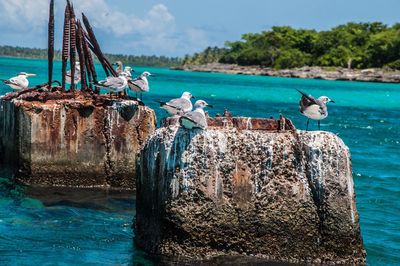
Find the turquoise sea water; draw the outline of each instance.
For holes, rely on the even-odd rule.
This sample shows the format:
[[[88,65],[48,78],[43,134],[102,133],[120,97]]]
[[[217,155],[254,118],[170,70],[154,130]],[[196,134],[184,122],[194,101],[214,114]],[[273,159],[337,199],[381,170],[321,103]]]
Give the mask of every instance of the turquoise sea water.
[[[140,72],[145,69],[157,75],[150,80],[151,92],[144,96],[143,101],[156,110],[158,119],[164,116],[155,100],[165,100],[179,96],[184,91],[190,91],[198,99],[203,99],[214,105],[215,109],[210,109],[210,114],[222,113],[226,107],[236,116],[277,117],[281,113],[292,120],[297,128],[304,129],[307,120],[298,113],[299,95],[295,88],[302,90],[315,96],[326,95],[337,102],[329,106],[329,117],[321,123],[321,129],[339,134],[351,150],[358,209],[361,221],[361,228],[369,265],[400,265],[400,88],[400,84],[360,83],[352,82],[311,80],[207,73],[193,73],[157,68],[145,68],[137,67],[135,71]],[[23,197],[15,197],[0,183],[0,265],[120,265],[142,263],[150,263],[146,256],[135,248],[132,240],[134,233],[130,225],[135,214],[134,209],[135,200],[133,195],[112,195],[102,192],[87,193],[80,191],[66,192],[26,191]],[[8,78],[20,71],[35,73],[39,75],[30,79],[33,85],[46,81],[47,61],[6,58],[0,58],[0,79]],[[60,62],[55,62],[56,79],[60,79]],[[10,91],[8,87],[0,85],[0,95]],[[316,123],[310,123],[310,129],[317,129]],[[8,177],[4,172],[1,177]]]

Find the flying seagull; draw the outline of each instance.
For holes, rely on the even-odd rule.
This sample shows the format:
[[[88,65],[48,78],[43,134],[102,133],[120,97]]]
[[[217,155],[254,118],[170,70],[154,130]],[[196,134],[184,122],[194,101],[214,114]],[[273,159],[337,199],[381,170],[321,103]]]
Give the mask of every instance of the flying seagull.
[[[317,99],[310,95],[308,95],[297,89],[296,90],[303,95],[299,103],[300,105],[300,112],[305,116],[308,118],[307,123],[306,130],[308,130],[309,121],[310,119],[317,120],[318,120],[318,128],[320,131],[320,120],[324,119],[328,116],[327,103],[330,102],[335,103],[335,102],[326,96],[321,96]]]
[[[150,88],[149,87],[149,83],[147,77],[152,76],[156,76],[147,71],[145,71],[138,77],[132,80],[129,80],[128,85],[131,90],[135,92],[136,92],[136,99],[137,97],[137,93],[140,93],[141,97],[140,97],[142,100],[142,93],[144,92],[148,92]]]
[[[204,112],[203,108],[207,107],[211,107],[213,106],[208,104],[203,100],[197,100],[194,106],[194,111],[188,112],[182,115],[179,120],[180,124],[185,128],[190,129],[196,128],[205,129],[207,128],[207,119]]]
[[[193,107],[191,102],[191,98],[194,98],[190,92],[184,92],[180,98],[173,99],[167,102],[160,102],[160,108],[166,110],[168,114],[172,116],[177,115],[182,115],[187,112],[191,111]]]
[[[121,92],[126,88],[128,80],[124,74],[122,74],[117,77],[108,76],[105,80],[98,81],[97,86],[100,86],[111,92],[112,92],[116,93]]]
[[[76,62],[75,66],[74,79],[74,84],[75,84],[79,83],[81,79],[80,66],[79,62]],[[65,77],[65,81],[67,84],[71,84],[71,70],[68,70]]]
[[[16,77],[13,77],[7,80],[3,80],[4,84],[8,85],[9,86],[13,89],[15,90],[19,90],[28,88],[29,84],[29,82],[27,78],[31,76],[36,76],[36,74],[32,74],[24,72],[20,72]]]

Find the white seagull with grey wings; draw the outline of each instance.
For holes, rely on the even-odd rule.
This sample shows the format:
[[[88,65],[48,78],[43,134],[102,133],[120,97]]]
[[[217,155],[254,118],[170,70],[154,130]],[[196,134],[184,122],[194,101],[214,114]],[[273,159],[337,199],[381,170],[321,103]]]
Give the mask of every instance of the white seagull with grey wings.
[[[118,67],[115,69],[118,75],[120,75],[123,71],[123,63],[120,61],[117,61],[111,65]]]
[[[108,76],[105,80],[98,81],[98,82],[96,85],[100,86],[111,92],[112,92],[116,93],[121,92],[127,87],[127,83],[128,81],[126,75],[123,73],[117,77]]]
[[[324,119],[328,116],[327,103],[329,102],[336,103],[328,97],[326,96],[322,96],[317,99],[310,95],[308,95],[297,89],[296,90],[303,95],[299,103],[300,105],[300,112],[305,116],[308,118],[307,123],[306,130],[308,130],[309,121],[310,119],[319,121],[318,122],[318,128],[320,131],[320,120]]]
[[[168,114],[172,116],[177,115],[181,115],[192,110],[193,106],[191,100],[193,98],[194,98],[190,92],[184,92],[180,98],[173,99],[167,102],[160,102],[160,108],[164,109]]]
[[[197,100],[194,106],[194,111],[188,112],[182,115],[179,119],[180,124],[185,128],[190,129],[196,128],[205,129],[207,128],[207,119],[204,111],[203,108],[208,107],[212,107],[212,105],[210,105],[203,100]]]
[[[128,86],[132,91],[136,92],[136,97],[138,92],[139,93],[140,93],[142,100],[142,93],[144,92],[148,92],[150,88],[149,87],[149,83],[147,77],[154,76],[156,76],[147,71],[145,71],[138,77],[132,80],[129,80],[128,85]]]
[[[20,72],[16,77],[13,77],[7,80],[3,80],[4,84],[5,84],[11,87],[12,89],[16,90],[20,90],[28,88],[29,84],[28,77],[32,76],[36,76],[36,74],[32,74],[24,72]]]

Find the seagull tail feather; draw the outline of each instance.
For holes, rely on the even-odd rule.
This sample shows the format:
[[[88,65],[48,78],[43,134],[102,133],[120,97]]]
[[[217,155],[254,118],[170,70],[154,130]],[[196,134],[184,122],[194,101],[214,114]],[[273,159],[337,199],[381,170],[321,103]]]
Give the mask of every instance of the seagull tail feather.
[[[302,96],[306,98],[313,103],[316,103],[315,99],[310,95],[308,95],[305,93],[301,91],[296,88],[297,91],[301,94],[302,94]]]
[[[304,96],[308,97],[308,95],[296,88],[297,91]]]

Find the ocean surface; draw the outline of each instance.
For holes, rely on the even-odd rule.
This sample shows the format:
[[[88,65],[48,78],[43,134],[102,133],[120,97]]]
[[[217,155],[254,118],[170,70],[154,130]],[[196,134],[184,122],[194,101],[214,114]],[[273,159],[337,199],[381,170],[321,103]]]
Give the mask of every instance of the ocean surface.
[[[208,112],[212,115],[223,112],[226,107],[236,116],[277,117],[280,113],[291,119],[297,128],[305,130],[306,118],[298,113],[299,94],[295,89],[299,89],[315,96],[326,95],[337,102],[329,105],[329,117],[321,122],[321,130],[331,131],[339,135],[350,148],[352,155],[353,173],[362,233],[364,244],[367,251],[367,261],[369,265],[400,265],[400,84],[364,83],[234,75],[211,73],[193,73],[157,68],[134,67],[137,73],[146,70],[157,75],[150,80],[151,91],[142,98],[145,103],[156,110],[158,119],[166,115],[159,110],[156,100],[167,100],[173,97],[179,97],[183,91],[189,91],[198,99],[204,99],[215,107]],[[134,232],[131,226],[135,213],[135,195],[108,193],[100,191],[70,190],[54,191],[50,190],[38,191],[16,187],[7,180],[12,175],[2,170],[0,176],[0,265],[121,265],[152,264],[151,260],[143,253],[135,249],[133,242]],[[9,58],[0,58],[0,79],[6,79],[21,71],[38,74],[30,79],[32,85],[43,83],[47,78],[47,61]],[[55,78],[60,80],[61,66],[60,62],[55,62]],[[0,83],[0,95],[12,90]],[[310,122],[310,130],[317,129],[317,123]]]

